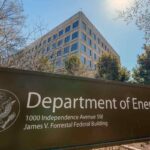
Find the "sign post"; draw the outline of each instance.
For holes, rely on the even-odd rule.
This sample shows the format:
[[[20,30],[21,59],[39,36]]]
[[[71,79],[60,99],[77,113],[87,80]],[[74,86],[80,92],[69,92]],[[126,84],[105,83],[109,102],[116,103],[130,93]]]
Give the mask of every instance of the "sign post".
[[[116,82],[68,76],[34,72],[0,68],[0,73],[0,145],[0,149],[5,150],[11,149],[16,150],[30,150],[68,148],[79,147],[81,146],[86,147],[90,146],[93,147],[127,143],[133,141],[135,142],[150,139],[150,88],[147,86],[139,86],[128,84],[124,84]]]

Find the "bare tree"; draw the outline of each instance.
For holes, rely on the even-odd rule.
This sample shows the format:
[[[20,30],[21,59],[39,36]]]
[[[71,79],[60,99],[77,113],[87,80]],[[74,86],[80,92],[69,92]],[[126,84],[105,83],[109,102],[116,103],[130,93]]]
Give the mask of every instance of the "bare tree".
[[[48,28],[48,23],[43,21],[41,18],[39,18],[34,22],[32,22],[32,26],[30,28],[29,24],[25,24],[24,26],[26,30],[24,37],[25,37],[26,41],[26,46],[31,45],[29,44],[35,41],[40,37],[39,42],[43,42],[42,41],[44,37],[43,35],[44,35],[49,31]]]
[[[11,55],[17,51],[17,50],[21,48],[23,44],[25,40],[25,39],[22,35],[22,29],[24,24],[25,18],[23,14],[23,8],[21,2],[18,1],[20,0],[0,0],[0,48],[1,64],[4,59],[5,58]]]
[[[32,70],[36,71],[47,72],[52,72],[52,64],[50,62],[48,57],[44,56],[37,56],[34,60],[33,59]]]
[[[41,71],[46,71],[51,72],[52,65],[49,61],[47,56],[43,55],[43,49],[46,49],[45,48],[41,46],[38,50],[31,51],[30,43],[36,40],[37,41],[38,41],[38,45],[43,45],[39,43],[42,43],[45,37],[43,36],[47,29],[46,25],[43,24],[43,22],[39,17],[37,22],[32,27],[32,29],[29,29],[29,25],[26,24],[26,18],[24,14],[23,7],[23,3],[22,5],[21,0],[0,0],[0,66],[10,67],[23,69]],[[24,63],[28,61],[27,65]],[[37,39],[38,37],[42,37],[38,39],[38,40]]]
[[[145,33],[145,40],[147,44],[150,44],[150,0],[134,0],[134,2],[132,6],[124,10],[119,12],[119,18],[123,19],[128,25],[130,22],[134,22],[139,29]]]

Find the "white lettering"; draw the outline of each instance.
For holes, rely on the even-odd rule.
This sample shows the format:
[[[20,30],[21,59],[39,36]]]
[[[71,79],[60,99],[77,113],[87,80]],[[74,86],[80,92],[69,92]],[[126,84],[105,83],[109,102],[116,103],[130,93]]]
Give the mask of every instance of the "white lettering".
[[[29,92],[28,95],[27,108],[35,108],[39,106],[41,101],[41,97],[40,94],[39,94],[35,92]],[[34,96],[35,97],[36,95],[37,99],[37,103],[33,105],[31,105],[31,96]]]

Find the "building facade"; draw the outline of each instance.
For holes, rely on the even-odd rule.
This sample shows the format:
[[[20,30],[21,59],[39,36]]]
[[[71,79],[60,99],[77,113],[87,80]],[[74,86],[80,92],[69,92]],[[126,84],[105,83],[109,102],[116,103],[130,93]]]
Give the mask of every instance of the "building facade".
[[[53,63],[55,70],[55,72],[60,72],[64,70],[64,62],[67,57],[71,55],[77,55],[87,70],[96,70],[96,65],[99,58],[101,54],[105,51],[111,51],[120,60],[119,56],[109,43],[107,41],[96,28],[88,19],[84,14],[84,13],[80,11],[76,14],[61,24],[59,25],[48,33],[29,45],[17,54],[19,57],[19,59],[16,59],[16,64],[18,64],[24,68],[28,67],[31,63],[30,60],[33,60],[36,55],[41,55],[48,56],[49,60]]]

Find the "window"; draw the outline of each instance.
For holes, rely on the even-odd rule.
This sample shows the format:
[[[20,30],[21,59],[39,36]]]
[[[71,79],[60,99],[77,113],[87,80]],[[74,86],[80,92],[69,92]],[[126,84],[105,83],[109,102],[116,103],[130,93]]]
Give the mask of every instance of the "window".
[[[70,47],[68,46],[64,48],[64,54],[70,53],[69,52]]]
[[[90,56],[92,56],[92,51],[90,49]]]
[[[94,44],[94,48],[96,51],[97,47],[96,44]]]
[[[101,51],[99,47],[98,46],[98,49],[99,55]]]
[[[98,44],[100,44],[100,39],[98,37]]]
[[[97,60],[97,56],[98,55],[94,54],[94,59]]]
[[[90,60],[90,68],[92,68],[92,62]]]
[[[40,43],[38,47],[41,47],[41,43]]]
[[[82,63],[85,64],[86,64],[86,58],[84,56],[80,56],[82,57],[80,58]]]
[[[61,46],[63,44],[63,40],[59,40],[58,42],[58,46]]]
[[[88,33],[91,37],[92,33],[92,32],[90,28],[88,28]]]
[[[94,40],[96,40],[96,36],[93,32],[93,36]]]
[[[88,60],[87,63],[88,68],[91,68],[92,66],[92,64],[90,60]]]
[[[47,47],[47,53],[50,49],[50,46]]]
[[[89,48],[88,51],[89,52],[87,52],[89,57],[93,56],[92,55],[92,52]]]
[[[46,53],[46,49],[43,49],[42,52],[42,54],[45,54]]]
[[[78,32],[74,32],[72,35],[72,40],[76,39],[77,37],[78,39]]]
[[[65,38],[65,43],[68,43],[70,40],[70,35]]]
[[[56,63],[56,67],[61,67],[62,63],[61,64],[61,60],[57,60]]]
[[[72,51],[74,51],[78,49],[78,43],[74,43],[73,45],[72,43],[71,50]]]
[[[82,44],[81,46],[81,50],[84,52],[86,52],[86,46]]]
[[[87,39],[87,44],[90,46],[92,46],[92,42],[90,38]]]
[[[77,21],[73,23],[73,29],[77,28],[79,25],[79,21]]]
[[[46,44],[46,40],[44,40],[43,43],[44,46]]]
[[[86,41],[86,36],[83,32],[81,35],[82,40]]]
[[[56,43],[53,43],[52,46],[53,49],[57,48],[56,47]]]
[[[57,34],[54,34],[53,36],[53,40],[57,39]]]
[[[48,40],[49,43],[51,41],[51,37],[49,37]]]
[[[65,31],[66,33],[70,31],[71,28],[70,25],[66,27]]]
[[[81,28],[85,30],[86,32],[86,25],[83,21],[82,24]]]
[[[53,58],[54,55],[52,55],[54,54],[50,55],[50,59],[54,59]]]
[[[57,52],[57,56],[61,56],[61,50],[60,50],[58,51]]]
[[[84,64],[86,64],[86,58],[84,58]]]
[[[97,66],[98,65],[94,64],[94,68],[96,71]]]
[[[59,36],[62,36],[64,32],[62,31],[64,30],[60,30],[59,32]]]

